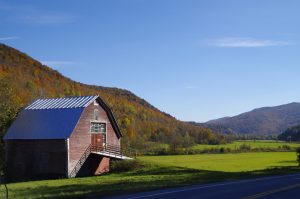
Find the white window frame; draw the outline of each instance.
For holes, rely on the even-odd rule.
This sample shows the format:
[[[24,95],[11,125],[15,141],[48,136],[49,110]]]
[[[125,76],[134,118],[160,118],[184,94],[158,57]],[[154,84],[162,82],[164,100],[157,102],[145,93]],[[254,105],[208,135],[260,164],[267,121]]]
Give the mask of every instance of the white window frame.
[[[92,120],[90,122],[90,134],[105,134],[105,146],[108,142],[106,141],[108,141],[107,134],[108,136],[107,125],[108,123],[106,121]],[[105,128],[106,126],[105,133],[101,132],[92,132],[92,123],[105,123]],[[104,147],[104,143],[102,143],[103,145]]]

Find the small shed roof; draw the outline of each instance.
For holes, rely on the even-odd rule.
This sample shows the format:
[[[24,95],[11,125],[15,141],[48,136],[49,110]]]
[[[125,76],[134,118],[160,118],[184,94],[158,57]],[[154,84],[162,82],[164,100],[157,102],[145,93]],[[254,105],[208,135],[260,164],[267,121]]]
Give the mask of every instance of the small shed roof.
[[[118,127],[114,117],[111,111],[105,103],[101,100],[99,96],[85,96],[83,97],[69,97],[65,98],[45,99],[39,99],[35,101],[28,106],[20,112],[17,118],[13,123],[4,137],[4,140],[19,139],[66,139],[70,137],[76,125],[79,120],[82,113],[87,106],[95,100],[97,100],[102,107],[104,108],[108,115],[118,136],[121,137],[122,135]]]

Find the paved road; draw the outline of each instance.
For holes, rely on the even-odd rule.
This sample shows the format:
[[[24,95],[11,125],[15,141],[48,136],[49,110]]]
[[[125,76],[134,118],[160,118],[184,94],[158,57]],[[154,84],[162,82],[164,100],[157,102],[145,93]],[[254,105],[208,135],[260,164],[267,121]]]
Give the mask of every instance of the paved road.
[[[220,183],[193,186],[167,189],[155,191],[126,195],[111,197],[108,199],[121,199],[125,198],[132,199],[178,199],[176,198],[192,199],[254,199],[258,198],[263,199],[300,199],[300,173],[298,174],[269,177],[260,178],[247,180],[243,180]]]

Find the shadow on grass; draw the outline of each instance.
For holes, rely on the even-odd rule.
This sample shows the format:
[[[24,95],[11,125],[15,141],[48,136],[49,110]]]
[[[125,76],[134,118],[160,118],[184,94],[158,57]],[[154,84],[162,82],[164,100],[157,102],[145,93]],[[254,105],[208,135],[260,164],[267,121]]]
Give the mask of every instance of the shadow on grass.
[[[191,169],[180,167],[164,167],[153,165],[135,171],[112,174],[108,174],[103,176],[82,178],[65,180],[61,180],[58,185],[58,180],[45,181],[21,183],[13,183],[8,185],[12,199],[13,198],[77,198],[91,196],[95,196],[100,197],[118,194],[124,194],[136,192],[153,190],[163,188],[215,182],[227,180],[233,180],[247,178],[253,178],[271,175],[288,174],[298,172],[300,171],[299,167],[277,167],[264,170],[241,172],[225,172]],[[5,196],[3,195],[2,187],[0,187],[0,197]]]
[[[295,160],[289,160],[287,161],[280,161],[277,163],[283,163],[283,164],[287,163],[290,164],[294,164],[298,162]]]

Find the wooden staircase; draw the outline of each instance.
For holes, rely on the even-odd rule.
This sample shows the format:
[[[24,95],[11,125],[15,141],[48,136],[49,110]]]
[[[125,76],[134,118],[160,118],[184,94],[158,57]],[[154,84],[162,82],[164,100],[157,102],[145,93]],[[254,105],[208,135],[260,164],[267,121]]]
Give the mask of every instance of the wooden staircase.
[[[91,152],[91,146],[90,144],[83,154],[75,166],[71,172],[68,177],[71,178],[76,177],[77,174],[84,163],[90,154]]]
[[[81,168],[84,163],[91,153],[96,154],[103,156],[112,158],[117,159],[123,160],[128,159],[132,159],[136,158],[136,151],[134,150],[129,149],[125,150],[121,150],[120,147],[108,144],[107,144],[104,146],[99,146],[90,144],[85,151],[73,169],[70,173],[68,177],[71,178],[76,177],[77,174]]]

